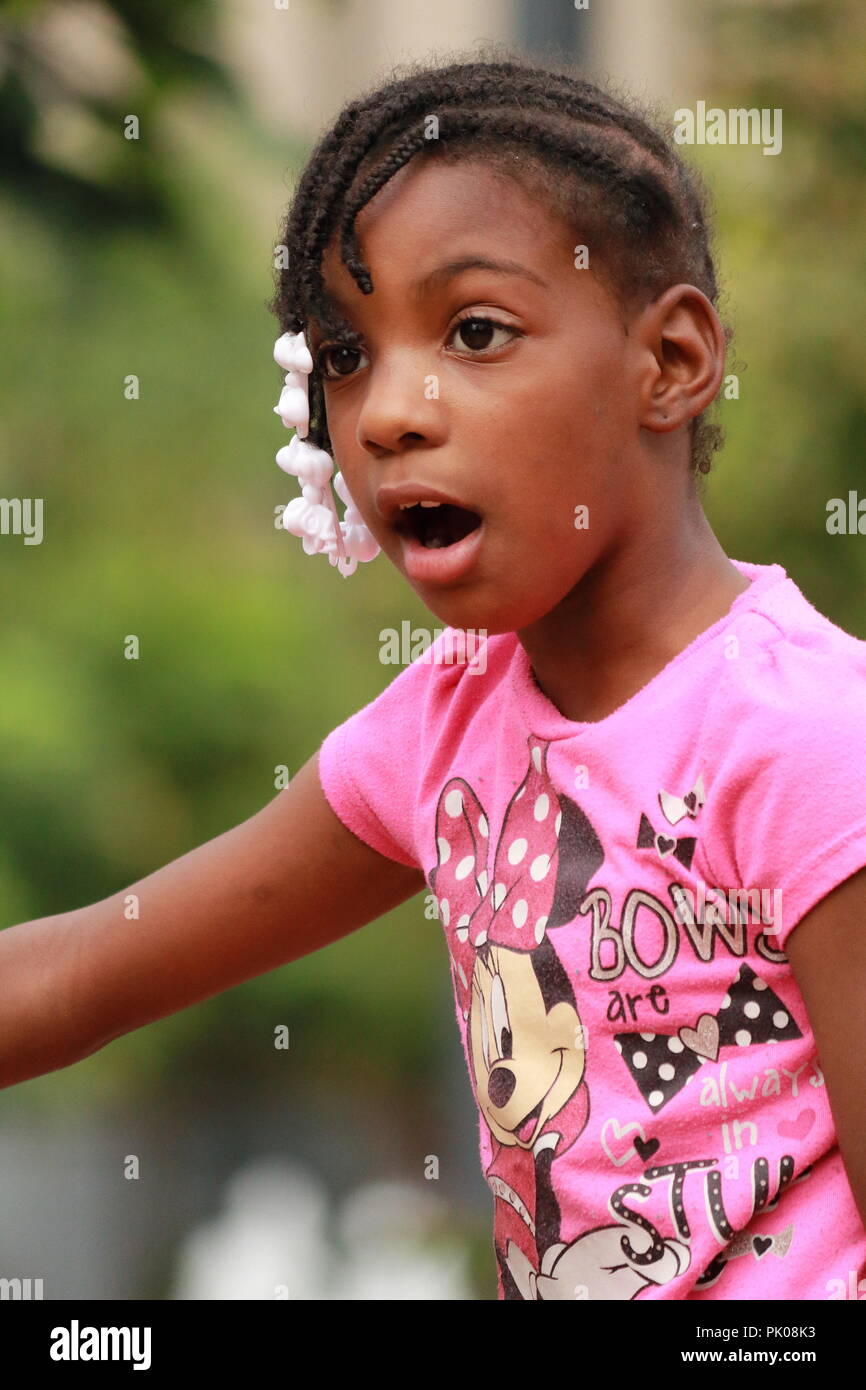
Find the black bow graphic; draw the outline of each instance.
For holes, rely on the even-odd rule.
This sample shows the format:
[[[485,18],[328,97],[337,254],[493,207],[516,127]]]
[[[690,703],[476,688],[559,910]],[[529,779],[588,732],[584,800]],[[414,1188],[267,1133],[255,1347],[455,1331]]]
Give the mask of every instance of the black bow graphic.
[[[722,1047],[743,1047],[801,1037],[801,1032],[782,1001],[748,964],[743,963],[717,1014],[702,1013],[694,1027],[682,1027],[674,1034],[640,1032],[615,1034],[615,1043],[642,1095],[654,1114],[659,1112],[688,1082],[707,1060],[716,1062]]]
[[[684,837],[678,840],[663,834],[657,834],[647,816],[642,812],[636,846],[640,848],[655,848],[662,858],[673,852],[674,856],[686,869],[690,868],[696,844],[696,837]]]

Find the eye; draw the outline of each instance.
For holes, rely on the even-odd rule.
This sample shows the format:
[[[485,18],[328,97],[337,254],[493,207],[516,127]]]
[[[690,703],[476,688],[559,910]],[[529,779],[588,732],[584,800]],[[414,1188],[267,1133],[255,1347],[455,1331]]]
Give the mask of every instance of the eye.
[[[480,352],[492,347],[496,348],[505,346],[505,342],[491,343],[490,338],[497,331],[514,337],[519,331],[490,318],[476,315],[468,315],[458,321],[453,330],[451,336],[461,335],[469,352]]]
[[[364,356],[362,349],[346,344],[335,343],[321,345],[316,355],[316,367],[325,380],[339,379],[352,375],[358,366],[357,359]],[[340,370],[328,371],[329,366],[336,367],[338,363],[349,370]],[[330,358],[329,354],[333,354],[334,361]]]
[[[491,1066],[490,1045],[490,1041],[487,1022],[486,1008],[483,998],[479,994],[479,1010],[481,1037],[481,1048],[485,1066],[489,1072]]]
[[[504,985],[500,975],[496,974],[493,979],[491,991],[491,1009],[494,1035],[498,1049],[498,1055],[504,1059],[510,1059],[512,1055],[512,1034],[510,1028]]]
[[[505,346],[508,338],[519,335],[517,330],[490,318],[477,315],[466,315],[456,323],[449,338],[453,339],[458,334],[463,338],[465,350],[475,354]],[[336,342],[321,345],[316,354],[316,366],[324,380],[335,380],[349,378],[364,364],[358,361],[366,356],[361,348],[347,343]],[[505,341],[490,341],[498,333],[505,335]]]

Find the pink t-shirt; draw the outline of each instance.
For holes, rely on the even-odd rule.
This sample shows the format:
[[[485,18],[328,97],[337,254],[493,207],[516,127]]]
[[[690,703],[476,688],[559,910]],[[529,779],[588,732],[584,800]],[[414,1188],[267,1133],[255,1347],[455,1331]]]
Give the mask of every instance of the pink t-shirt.
[[[350,831],[385,856],[424,869],[449,947],[458,1025],[479,1110],[480,1158],[492,1195],[500,1298],[734,1300],[863,1298],[866,1294],[866,1234],[845,1172],[810,1023],[783,946],[793,928],[831,889],[866,864],[866,646],[813,608],[781,566],[734,563],[751,582],[730,608],[623,705],[598,722],[567,721],[536,685],[525,651],[513,632],[461,645],[448,628],[376,698],[324,738],[319,763],[324,795]]]

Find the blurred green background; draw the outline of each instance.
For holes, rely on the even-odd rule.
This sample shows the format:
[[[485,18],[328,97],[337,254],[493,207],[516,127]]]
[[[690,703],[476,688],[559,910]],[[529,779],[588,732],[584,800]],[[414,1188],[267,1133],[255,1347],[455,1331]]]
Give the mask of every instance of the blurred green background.
[[[135,65],[135,84],[112,96],[46,67],[35,38],[50,4],[5,4],[2,13],[0,267],[3,330],[0,496],[44,498],[44,543],[0,536],[3,636],[0,653],[0,927],[101,899],[254,813],[273,795],[276,765],[296,771],[330,729],[377,694],[397,673],[377,660],[381,628],[437,624],[383,559],[346,581],[274,526],[274,509],[295,492],[272,458],[288,436],[272,411],[281,380],[270,354],[277,327],[266,311],[280,216],[310,140],[296,131],[281,136],[257,118],[211,42],[219,3],[108,5]],[[179,1241],[216,1207],[226,1177],[255,1152],[287,1151],[321,1174],[335,1193],[389,1174],[422,1184],[425,1155],[440,1157],[443,1213],[435,1236],[463,1253],[467,1296],[495,1297],[489,1197],[477,1164],[477,1124],[454,1022],[444,940],[420,897],[337,945],[120,1040],[81,1064],[0,1093],[0,1159],[4,1134],[40,1135],[47,1156],[35,1191],[12,1162],[0,1191],[0,1274],[52,1271],[51,1296],[170,1298]],[[781,563],[820,611],[865,638],[866,537],[827,534],[826,501],[859,487],[866,432],[866,212],[864,208],[866,11],[853,3],[692,5],[693,68],[679,89],[712,105],[783,108],[783,153],[706,146],[683,151],[703,172],[716,200],[718,249],[740,397],[720,404],[728,441],[710,476],[705,507],[728,554],[740,560]],[[70,1159],[72,1134],[101,1134],[103,1237],[84,1227],[39,1236],[38,1259],[12,1212],[74,1208],[98,1179]],[[125,1153],[142,1153],[142,1182],[108,1197]],[[75,1232],[90,1251],[86,1276],[74,1267]],[[289,1025],[291,1049],[274,1053],[273,1028]],[[140,139],[123,139],[124,116],[139,115]],[[133,1202],[137,1235],[117,1243]],[[124,660],[126,635],[139,637],[140,659]],[[124,398],[127,375],[139,376],[140,399]],[[193,1160],[190,1144],[207,1129],[212,1140]]]

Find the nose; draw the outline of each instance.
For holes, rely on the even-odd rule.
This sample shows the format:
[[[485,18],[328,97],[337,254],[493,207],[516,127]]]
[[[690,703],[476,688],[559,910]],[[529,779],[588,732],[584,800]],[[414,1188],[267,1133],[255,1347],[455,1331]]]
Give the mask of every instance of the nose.
[[[395,353],[370,368],[366,390],[356,424],[356,436],[360,446],[375,457],[400,452],[408,446],[419,445],[435,447],[443,440],[443,422],[438,379],[430,370],[429,357],[423,362],[420,354]]]
[[[511,1070],[501,1067],[495,1067],[488,1078],[488,1095],[493,1105],[498,1108],[503,1108],[508,1102],[516,1085],[516,1077]]]

